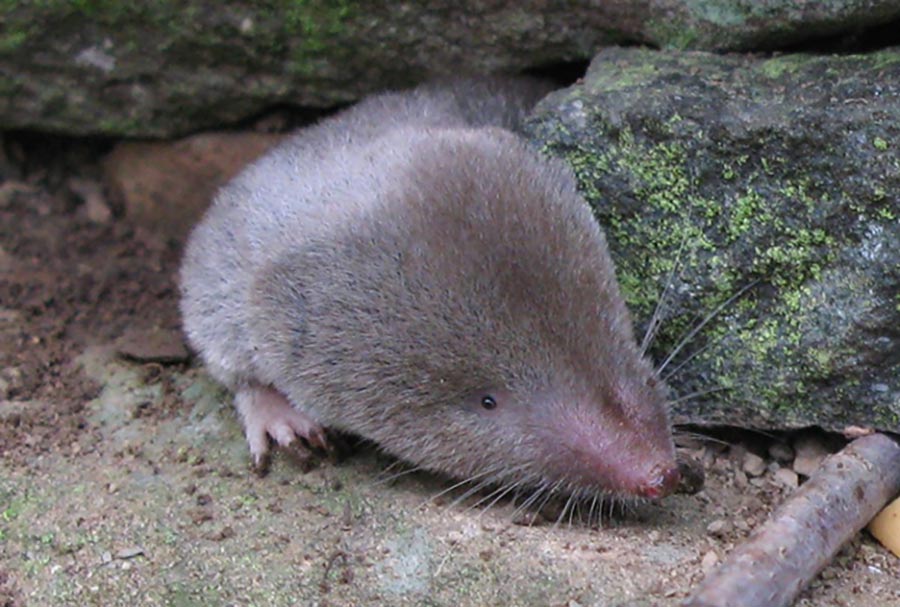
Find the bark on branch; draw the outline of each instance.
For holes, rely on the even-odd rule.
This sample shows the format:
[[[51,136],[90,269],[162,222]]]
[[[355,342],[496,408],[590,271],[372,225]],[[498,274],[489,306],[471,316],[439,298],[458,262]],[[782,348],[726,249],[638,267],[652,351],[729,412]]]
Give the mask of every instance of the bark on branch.
[[[684,607],[774,607],[790,605],[803,588],[827,565],[843,544],[867,524],[890,499],[900,492],[900,445],[884,434],[873,434],[856,440],[840,452],[828,458],[809,480],[775,511],[768,521],[742,545],[735,549],[717,569],[710,573],[689,599],[684,602]]]

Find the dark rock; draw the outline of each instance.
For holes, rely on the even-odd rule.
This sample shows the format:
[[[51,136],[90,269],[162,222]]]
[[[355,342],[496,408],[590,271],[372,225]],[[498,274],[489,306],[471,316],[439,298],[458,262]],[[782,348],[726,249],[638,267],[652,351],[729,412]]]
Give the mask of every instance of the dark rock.
[[[603,46],[623,42],[640,42],[670,48],[725,49],[770,49],[816,37],[858,33],[862,29],[900,18],[899,0],[812,2],[796,0],[771,0],[763,3],[746,0],[648,0],[487,2],[483,0],[361,3],[350,0],[261,3],[233,0],[222,2],[161,0],[154,2],[5,2],[0,47],[0,128],[27,128],[69,133],[170,137],[243,119],[277,103],[323,108],[349,102],[368,92],[421,80],[428,74],[519,70],[587,59]]]
[[[898,430],[900,407],[900,50],[845,56],[784,55],[769,59],[614,48],[597,56],[583,82],[545,98],[528,126],[530,136],[548,153],[562,157],[574,167],[583,190],[606,229],[623,289],[642,332],[668,282],[662,326],[651,352],[659,362],[678,351],[663,373],[678,394],[701,393],[698,397],[675,403],[676,421],[786,427],[818,424],[835,431],[853,425]],[[713,314],[711,320],[678,352],[680,338]],[[746,285],[753,285],[743,296],[726,303]]]

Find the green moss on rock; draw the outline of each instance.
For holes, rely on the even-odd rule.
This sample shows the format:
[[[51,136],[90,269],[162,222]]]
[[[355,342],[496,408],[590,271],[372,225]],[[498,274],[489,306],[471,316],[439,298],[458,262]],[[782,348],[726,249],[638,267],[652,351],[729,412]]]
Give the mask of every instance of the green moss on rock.
[[[682,346],[682,338],[703,322],[703,328],[680,352],[665,373],[676,370],[670,381],[681,393],[723,388],[721,394],[678,407],[681,418],[695,422],[795,425],[816,423],[838,429],[854,422],[889,428],[900,412],[900,370],[870,365],[885,355],[873,353],[872,334],[895,335],[897,305],[894,291],[900,288],[900,263],[888,259],[898,252],[900,162],[882,145],[900,136],[900,104],[878,92],[886,86],[900,86],[881,71],[884,59],[794,56],[776,62],[632,50],[604,52],[592,65],[586,82],[544,106],[529,130],[545,152],[567,159],[606,231],[622,289],[640,328],[644,327],[665,291],[664,321],[652,351],[659,361]],[[646,80],[629,79],[625,87],[612,75],[600,76],[608,64],[612,74],[641,73]],[[795,98],[782,94],[803,85],[804,94]],[[840,105],[842,95],[860,103]],[[749,284],[751,288],[737,300],[730,300]]]

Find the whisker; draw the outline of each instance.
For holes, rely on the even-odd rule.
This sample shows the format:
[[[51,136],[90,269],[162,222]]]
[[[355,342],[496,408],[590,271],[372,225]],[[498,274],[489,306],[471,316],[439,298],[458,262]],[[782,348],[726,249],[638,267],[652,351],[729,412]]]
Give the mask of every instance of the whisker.
[[[746,285],[726,300],[720,304],[682,338],[678,344],[656,370],[659,375],[690,341],[712,320],[720,313],[729,306],[751,288],[760,282],[758,279]]]
[[[566,513],[566,509],[568,506],[568,499],[563,506],[556,518],[556,522],[553,523],[553,527],[554,531],[559,525],[559,522]],[[563,485],[564,481],[560,480],[553,486],[553,490],[551,491],[551,495],[559,491],[561,486]],[[568,497],[571,499],[571,496]],[[543,506],[540,507],[543,509]]]
[[[516,507],[513,512],[511,518],[515,519],[520,513],[528,509],[532,504],[536,502],[547,489],[546,482],[542,481],[541,485],[532,492],[530,496],[521,504]]]
[[[498,491],[493,492],[491,495],[499,494],[483,508],[479,516],[480,517],[484,515],[492,507],[505,496],[518,487],[522,483],[520,481],[505,488],[501,487]],[[475,504],[476,507],[486,500],[481,500]],[[490,498],[490,495],[486,498],[486,499]]]
[[[404,476],[425,470],[425,468],[421,466],[417,466],[389,475],[389,476],[376,479],[375,484],[377,486],[385,485],[390,483],[395,480]]]
[[[468,490],[460,496],[455,499],[449,504],[448,508],[455,508],[462,502],[479,491],[490,485],[494,482],[494,478],[488,478],[481,481],[476,485]]]
[[[487,470],[470,477],[462,480],[442,490],[438,493],[428,498],[417,507],[420,508],[448,493],[458,488],[485,476],[492,473],[492,470]]]
[[[456,506],[467,498],[493,483],[498,482],[493,470],[489,470],[488,472],[490,476],[481,481],[474,487],[470,489],[453,501],[450,505],[451,508]],[[503,472],[507,475],[515,474],[524,470],[527,466],[523,464]],[[489,500],[491,495],[495,495],[492,491],[487,497]]]
[[[672,285],[675,274],[681,265],[682,253],[687,239],[688,231],[685,230],[675,258],[675,262],[671,268],[662,292],[657,302],[640,346],[640,355],[643,357],[646,353],[653,340],[656,336],[662,320],[662,312],[666,298]],[[686,218],[689,222],[690,217]]]
[[[557,529],[561,521],[564,517],[571,503],[572,495],[570,494],[567,499],[559,515],[558,515],[553,527],[554,531]]]
[[[590,507],[588,511],[588,525],[589,527],[593,525],[593,521],[594,511],[596,506],[597,500],[597,494],[595,493],[592,498]]]
[[[387,472],[397,467],[404,465],[406,463],[402,460],[398,459],[394,459],[391,463],[386,466],[382,472]]]
[[[714,346],[719,344],[730,334],[724,333],[714,340],[710,341],[702,347],[693,352],[671,370],[662,378],[664,382],[675,376],[677,373],[694,359]]]
[[[706,442],[724,445],[730,445],[730,442],[709,435],[698,432],[692,432],[676,429],[673,432],[677,445],[677,439],[683,437],[698,440],[702,442]]]
[[[718,387],[704,390],[700,390],[689,393],[668,401],[668,404],[671,405],[716,393],[728,391],[734,389],[734,387],[723,387]]]
[[[544,498],[541,501],[539,505],[535,507],[535,511],[539,513],[544,509],[549,501],[554,497],[554,493],[558,488],[562,481],[558,481],[554,484],[546,489]]]
[[[490,492],[474,503],[468,506],[464,511],[465,512],[478,508],[482,504],[486,502],[492,498],[499,493],[501,493],[508,489],[506,485],[502,485]]]

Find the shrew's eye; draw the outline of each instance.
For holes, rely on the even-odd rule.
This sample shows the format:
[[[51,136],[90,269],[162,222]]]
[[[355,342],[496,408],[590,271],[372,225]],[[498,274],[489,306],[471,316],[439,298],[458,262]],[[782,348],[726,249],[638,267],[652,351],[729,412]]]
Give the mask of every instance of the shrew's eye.
[[[496,400],[491,395],[487,395],[481,398],[481,404],[485,409],[490,410],[496,408],[497,404]]]

